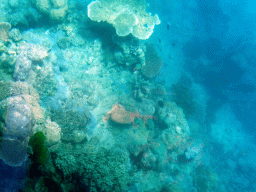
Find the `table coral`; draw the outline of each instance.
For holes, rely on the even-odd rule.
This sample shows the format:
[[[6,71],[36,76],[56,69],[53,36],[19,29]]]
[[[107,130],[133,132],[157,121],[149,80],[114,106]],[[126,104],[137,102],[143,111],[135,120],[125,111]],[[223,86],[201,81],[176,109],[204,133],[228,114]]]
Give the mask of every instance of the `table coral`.
[[[142,66],[141,71],[143,75],[149,78],[152,78],[157,76],[161,70],[163,63],[161,57],[160,57],[152,44],[150,44],[146,46],[145,58],[145,62]]]
[[[144,40],[149,38],[153,32],[154,26],[160,24],[160,21],[157,15],[153,16],[145,11],[146,7],[146,2],[143,0],[138,1],[132,0],[121,0],[117,1],[117,0],[113,1],[105,0],[99,0],[93,1],[88,5],[88,16],[91,20],[99,22],[105,21],[114,26],[116,30],[117,36],[126,36],[131,33],[135,37],[139,39],[144,39]]]

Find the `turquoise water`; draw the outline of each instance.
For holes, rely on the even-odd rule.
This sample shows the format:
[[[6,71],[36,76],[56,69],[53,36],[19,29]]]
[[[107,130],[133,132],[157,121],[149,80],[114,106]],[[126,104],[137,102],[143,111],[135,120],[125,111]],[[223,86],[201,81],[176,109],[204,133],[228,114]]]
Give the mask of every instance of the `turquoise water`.
[[[0,7],[0,191],[48,191],[165,192],[252,192],[256,191],[255,178],[256,147],[255,130],[256,85],[255,70],[255,3],[250,0],[245,2],[226,0],[219,1],[201,0],[184,1],[126,0],[115,1],[111,0],[21,0],[0,0]],[[37,149],[32,148],[29,143],[30,139],[37,132],[42,132],[47,139]]]

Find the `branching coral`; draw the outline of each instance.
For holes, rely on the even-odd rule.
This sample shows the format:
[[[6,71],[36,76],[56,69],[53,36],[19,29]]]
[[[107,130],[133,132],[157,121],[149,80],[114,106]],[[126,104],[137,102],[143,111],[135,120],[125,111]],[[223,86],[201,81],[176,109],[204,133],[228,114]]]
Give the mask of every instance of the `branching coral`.
[[[96,153],[78,153],[66,152],[58,153],[54,161],[56,167],[63,173],[65,178],[72,177],[72,174],[78,173],[83,179],[85,185],[90,187],[90,191],[94,192],[99,191],[104,191],[108,192],[113,191],[125,191],[128,189],[128,185],[131,181],[131,177],[128,173],[127,166],[126,168],[127,161],[127,157],[120,155],[108,150],[102,148]]]

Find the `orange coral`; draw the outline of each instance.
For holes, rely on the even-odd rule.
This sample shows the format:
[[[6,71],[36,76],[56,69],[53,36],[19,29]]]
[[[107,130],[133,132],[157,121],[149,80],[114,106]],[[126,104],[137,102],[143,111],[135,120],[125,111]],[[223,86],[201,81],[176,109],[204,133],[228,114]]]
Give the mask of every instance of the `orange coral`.
[[[139,117],[141,116],[137,113],[130,112],[125,110],[123,106],[116,103],[108,113],[103,117],[103,121],[105,122],[109,119],[110,119],[115,122],[119,124],[130,124],[134,122],[135,117]]]

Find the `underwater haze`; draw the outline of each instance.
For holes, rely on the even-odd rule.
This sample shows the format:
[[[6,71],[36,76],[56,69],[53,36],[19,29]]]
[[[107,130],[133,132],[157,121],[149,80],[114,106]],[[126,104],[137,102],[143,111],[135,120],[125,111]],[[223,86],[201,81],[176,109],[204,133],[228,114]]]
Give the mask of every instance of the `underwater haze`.
[[[256,67],[256,3],[252,0],[239,1],[235,0],[52,0],[0,0],[0,192],[36,192],[40,191],[69,192],[236,192],[256,192],[256,187]]]

